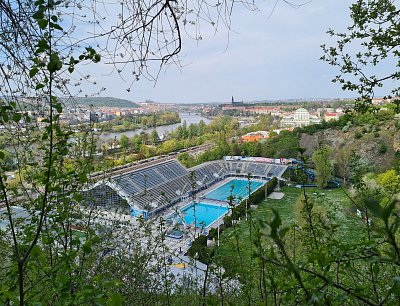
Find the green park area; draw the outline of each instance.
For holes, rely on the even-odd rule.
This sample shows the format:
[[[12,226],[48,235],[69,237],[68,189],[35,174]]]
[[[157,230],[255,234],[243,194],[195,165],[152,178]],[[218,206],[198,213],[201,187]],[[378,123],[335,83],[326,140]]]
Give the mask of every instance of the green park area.
[[[267,224],[273,219],[273,208],[278,212],[282,220],[282,227],[286,227],[290,228],[287,235],[287,244],[291,245],[293,237],[293,231],[294,223],[300,228],[302,223],[300,210],[299,203],[303,191],[301,188],[289,187],[283,187],[280,192],[284,194],[283,198],[279,199],[269,198],[260,202],[257,208],[251,211],[251,216],[247,216],[253,220],[252,233],[253,239],[250,238],[250,222],[246,221],[245,217],[235,226],[225,229],[220,237],[220,247],[216,250],[216,254],[220,259],[227,272],[232,275],[239,273],[243,265],[249,265],[249,271],[251,271],[252,254],[256,248],[254,244],[257,228],[259,228],[261,233],[263,244],[267,245],[271,245],[272,241],[268,238],[269,228]],[[348,195],[346,190],[340,188],[331,190],[314,188],[306,188],[305,192],[314,205],[313,211],[320,216],[330,224],[334,224],[335,230],[333,236],[343,244],[350,244],[355,243],[364,237],[366,229],[365,222],[361,218],[357,216],[355,207]]]

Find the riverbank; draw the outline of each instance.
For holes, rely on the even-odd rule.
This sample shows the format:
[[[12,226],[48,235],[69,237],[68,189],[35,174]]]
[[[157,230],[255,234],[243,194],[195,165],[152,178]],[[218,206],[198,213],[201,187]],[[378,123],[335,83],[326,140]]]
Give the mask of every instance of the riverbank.
[[[132,137],[139,134],[143,132],[150,133],[155,129],[160,136],[167,134],[173,131],[185,122],[188,125],[193,124],[197,124],[201,121],[204,121],[205,124],[210,124],[211,120],[207,118],[197,114],[190,113],[179,113],[180,122],[172,124],[154,127],[145,129],[141,128],[133,130],[129,130],[124,132],[113,132],[107,133],[101,132],[99,135],[99,139],[103,140],[114,139],[120,139],[124,133],[127,137]]]

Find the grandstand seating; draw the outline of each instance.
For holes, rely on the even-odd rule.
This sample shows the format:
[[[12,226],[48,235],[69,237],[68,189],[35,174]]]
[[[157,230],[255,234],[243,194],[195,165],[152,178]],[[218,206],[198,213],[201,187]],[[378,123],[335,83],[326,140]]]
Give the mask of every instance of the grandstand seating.
[[[148,211],[156,211],[163,208],[170,203],[174,203],[185,197],[187,197],[193,189],[190,172],[194,171],[195,176],[194,186],[195,192],[205,188],[229,176],[237,176],[246,177],[250,172],[252,176],[263,178],[275,176],[280,176],[286,168],[286,166],[253,162],[241,161],[214,161],[205,163],[187,170],[176,160],[169,160],[169,161],[153,165],[140,169],[135,170],[112,178],[109,184],[126,200],[132,205]]]

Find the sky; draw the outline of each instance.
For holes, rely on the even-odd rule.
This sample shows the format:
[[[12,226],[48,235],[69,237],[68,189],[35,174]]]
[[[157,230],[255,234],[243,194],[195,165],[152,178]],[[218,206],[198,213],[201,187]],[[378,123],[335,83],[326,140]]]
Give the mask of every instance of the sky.
[[[101,95],[127,99],[137,102],[148,100],[159,102],[188,103],[229,102],[234,95],[236,101],[248,101],[305,98],[334,98],[355,97],[354,93],[342,92],[340,85],[330,82],[337,72],[336,68],[318,60],[324,54],[320,45],[333,43],[326,31],[330,28],[343,32],[350,24],[349,7],[352,1],[344,0],[314,0],[296,10],[280,0],[273,11],[274,0],[266,0],[258,4],[259,11],[251,12],[239,6],[235,8],[231,19],[233,31],[229,33],[222,28],[215,34],[210,28],[202,27],[202,40],[198,42],[185,36],[181,57],[182,68],[171,66],[161,72],[156,83],[143,79],[133,84],[131,91],[127,91],[131,81],[125,81],[104,64],[91,65],[88,69],[98,86],[107,88]],[[86,92],[91,90],[86,88]]]

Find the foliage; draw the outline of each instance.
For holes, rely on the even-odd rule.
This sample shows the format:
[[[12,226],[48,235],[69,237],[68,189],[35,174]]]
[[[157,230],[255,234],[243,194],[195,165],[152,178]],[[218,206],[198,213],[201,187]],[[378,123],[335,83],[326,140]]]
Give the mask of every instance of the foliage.
[[[257,213],[260,219],[253,224],[241,222],[238,228],[226,230],[221,237],[222,245],[218,251],[220,260],[229,275],[241,275],[245,287],[254,286],[259,289],[253,291],[255,301],[275,300],[309,304],[314,303],[341,305],[344,300],[346,304],[359,301],[372,304],[381,299],[385,298],[389,304],[396,301],[396,295],[389,288],[398,288],[395,278],[399,271],[395,264],[391,264],[392,272],[386,270],[384,257],[380,263],[359,257],[354,253],[361,254],[373,243],[375,247],[381,243],[379,239],[368,239],[368,231],[372,231],[375,236],[379,231],[372,228],[367,229],[367,223],[361,221],[352,210],[348,209],[352,200],[341,190],[335,190],[326,195],[318,190],[304,190],[284,187],[283,192],[290,198],[279,200],[269,200],[258,206]],[[244,251],[249,241],[249,226],[260,227],[260,231],[256,231],[254,241],[254,253]],[[294,202],[297,197],[302,204],[298,211],[301,223],[295,225],[295,207]],[[234,235],[236,229],[240,238],[238,245],[244,252],[238,253]],[[364,289],[354,295],[350,289],[357,285]],[[258,260],[249,266],[251,256],[255,256]],[[375,282],[379,279],[379,291],[374,291]],[[365,256],[378,260],[379,255],[370,254]],[[256,284],[262,283],[265,277],[265,290]],[[377,292],[378,296],[368,294],[364,291]],[[320,291],[321,286],[326,287],[326,294]],[[321,282],[320,286],[315,286],[315,282]],[[243,275],[244,270],[251,273]],[[242,261],[246,266],[239,266]],[[374,279],[366,278],[367,274]],[[339,280],[341,286],[337,286]],[[375,217],[374,222],[378,222]],[[351,266],[347,265],[351,261]]]
[[[345,115],[340,116],[338,120],[324,121],[318,124],[312,124],[307,126],[295,128],[294,132],[299,133],[305,133],[311,135],[312,135],[319,131],[323,131],[330,128],[345,128],[350,122],[351,124],[352,116],[348,113],[343,114]]]
[[[210,254],[209,256],[209,251],[207,248],[207,236],[203,235],[199,235],[192,243],[191,246],[188,251],[188,255],[192,257],[193,258],[197,259],[201,262],[206,263],[209,261]]]
[[[385,154],[387,152],[388,148],[387,144],[383,141],[382,140],[379,144],[378,151],[380,154]]]
[[[180,23],[198,26],[196,22],[203,19],[201,13],[215,7],[203,2],[191,6],[168,1],[151,3],[150,7],[141,2],[115,3],[121,10],[117,26],[111,26],[103,33],[102,11],[90,11],[95,5],[37,0],[0,2],[1,78],[0,124],[6,127],[4,134],[6,140],[13,139],[13,166],[17,167],[16,182],[7,180],[6,173],[11,167],[8,156],[0,151],[0,199],[5,207],[6,230],[0,232],[0,303],[7,305],[120,305],[124,302],[134,305],[152,305],[221,304],[225,305],[290,304],[398,304],[400,249],[398,245],[399,214],[394,197],[387,197],[382,203],[380,190],[370,189],[361,176],[369,168],[363,157],[353,154],[349,165],[355,196],[345,194],[355,208],[361,210],[366,222],[345,209],[324,210],[323,219],[316,209],[318,204],[331,207],[330,202],[321,196],[320,203],[302,188],[301,225],[282,219],[277,209],[279,203],[271,199],[267,217],[253,214],[244,200],[234,207],[230,198],[232,216],[224,218],[232,227],[225,233],[234,252],[229,254],[205,248],[206,237],[198,236],[191,252],[207,263],[204,282],[199,286],[197,279],[185,278],[176,280],[169,274],[167,232],[164,222],[145,223],[139,218],[132,225],[130,217],[119,214],[101,214],[100,198],[85,199],[94,206],[84,206],[81,191],[86,187],[95,149],[92,121],[77,142],[71,141],[72,133],[69,126],[59,124],[64,105],[58,97],[68,93],[71,78],[89,80],[90,76],[76,77],[75,71],[82,63],[99,62],[104,58],[90,45],[90,39],[74,36],[74,30],[88,16],[95,16],[90,22],[97,48],[118,68],[129,63],[133,68],[129,74],[135,80],[149,69],[149,61],[158,59],[164,64],[179,53],[181,46]],[[276,157],[297,155],[298,135],[283,132],[270,140],[264,148],[254,145],[232,146],[226,141],[237,133],[238,122],[231,117],[220,117],[208,128],[183,124],[176,134],[180,142],[169,144],[169,148],[207,139],[215,140],[219,145],[197,159],[204,161],[238,150]],[[385,48],[396,44],[398,29],[396,20],[398,13],[391,1],[359,1],[352,7],[355,26],[351,30],[371,31],[361,39],[373,38],[372,45],[365,44],[366,48],[383,47],[377,50],[385,56],[397,48]],[[155,155],[158,148],[149,145],[150,135],[143,134],[130,141],[124,137],[123,148],[131,146],[140,156]],[[337,233],[350,214],[359,221],[346,230],[346,236],[360,228],[360,238],[350,242]],[[371,19],[383,18],[383,25],[389,23],[389,35],[378,27],[378,36],[366,26]],[[229,7],[229,17],[232,3],[223,1],[216,6],[217,18],[230,26],[229,19],[221,15],[220,7]],[[361,79],[368,87],[360,90],[364,96],[368,89],[379,85],[380,79]],[[137,124],[152,125],[157,119],[153,115]],[[16,204],[22,205],[26,216],[15,216]],[[212,263],[226,266],[226,273],[215,267]],[[286,209],[295,202],[292,197],[282,208]],[[344,72],[354,70],[354,65],[347,63]],[[374,53],[364,53],[360,59],[374,57]],[[386,79],[399,80],[397,72]],[[103,2],[107,14],[116,10],[108,10],[108,3]],[[23,107],[29,103],[35,114]],[[104,48],[103,42],[110,44],[109,49]],[[348,89],[359,89],[348,83]]]
[[[131,101],[125,99],[121,99],[113,97],[75,97],[74,99],[76,104],[84,106],[105,107],[110,107],[131,108],[137,108],[140,106],[139,105]],[[67,105],[70,104],[74,105],[72,104],[70,100],[64,99],[63,99]]]
[[[340,72],[333,81],[341,84],[343,89],[356,92],[360,95],[360,99],[356,103],[356,109],[365,112],[372,109],[371,104],[375,89],[383,86],[384,84],[389,86],[394,97],[400,96],[399,91],[398,82],[400,78],[399,64],[400,54],[398,50],[400,31],[398,27],[399,15],[399,9],[395,1],[387,0],[376,0],[368,1],[360,0],[350,6],[350,14],[352,21],[352,25],[348,27],[348,31],[344,33],[338,33],[331,29],[327,33],[337,40],[337,45],[330,47],[322,45],[325,54],[322,59],[331,65],[338,68]],[[392,70],[383,75],[378,75],[382,68],[389,63],[391,63]],[[398,100],[394,99],[397,108]],[[375,69],[368,69],[373,66]]]
[[[278,179],[275,177],[273,177],[263,186],[258,189],[250,195],[249,201],[254,205],[258,205],[261,201],[265,199],[265,197],[272,193],[277,185],[278,183]]]
[[[394,169],[390,169],[384,173],[378,174],[377,179],[378,183],[390,194],[397,193],[400,185],[400,175]]]
[[[135,130],[141,128],[148,128],[153,127],[173,124],[180,123],[181,120],[178,113],[174,112],[164,112],[156,115],[154,114],[149,114],[129,115],[119,116],[109,121],[98,123],[98,127],[100,127],[103,132],[122,132]]]
[[[296,157],[297,153],[296,148],[299,147],[299,139],[297,134],[287,131],[283,131],[277,136],[267,140],[266,145],[265,143],[266,149],[265,156],[276,158],[286,157],[287,158],[292,157]]]
[[[316,179],[317,183],[320,188],[326,188],[327,182],[331,179],[333,172],[333,165],[331,160],[330,160],[332,152],[330,148],[326,146],[322,145],[313,153],[312,158],[315,168],[316,175]]]

